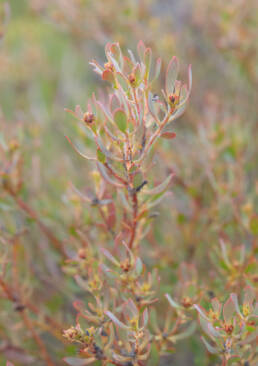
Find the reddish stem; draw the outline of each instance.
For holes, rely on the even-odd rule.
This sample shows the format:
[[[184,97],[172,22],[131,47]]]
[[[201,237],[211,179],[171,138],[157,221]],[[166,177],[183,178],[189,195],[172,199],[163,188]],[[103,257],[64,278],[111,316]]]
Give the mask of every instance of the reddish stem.
[[[19,197],[13,194],[12,195],[12,196],[15,201],[20,208],[30,217],[35,220],[42,231],[48,238],[53,244],[57,250],[61,252],[64,257],[68,257],[64,249],[63,244],[53,233],[40,219],[35,211],[29,206]]]

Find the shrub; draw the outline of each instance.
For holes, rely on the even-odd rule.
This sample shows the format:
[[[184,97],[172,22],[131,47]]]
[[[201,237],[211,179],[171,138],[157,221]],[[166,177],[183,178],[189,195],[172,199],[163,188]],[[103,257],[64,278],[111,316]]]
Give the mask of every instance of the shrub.
[[[152,50],[139,41],[137,59],[131,51],[125,56],[117,43],[108,44],[105,49],[107,60],[103,67],[95,60],[91,62],[95,72],[111,87],[111,91],[101,90],[98,99],[94,93],[83,110],[79,105],[74,111],[66,109],[79,121],[80,140],[86,142],[79,147],[67,138],[73,149],[93,166],[89,187],[82,191],[71,183],[65,201],[75,221],[65,231],[67,235],[63,241],[27,201],[25,187],[30,183],[24,181],[24,150],[16,138],[1,143],[1,181],[3,194],[10,210],[17,206],[38,228],[34,240],[43,234],[53,246],[50,253],[47,247],[42,252],[46,257],[39,267],[33,267],[34,258],[24,243],[27,225],[19,230],[3,230],[2,239],[4,250],[1,259],[0,284],[5,301],[13,304],[15,316],[7,333],[7,339],[13,339],[13,330],[19,329],[21,348],[7,342],[2,346],[6,355],[11,351],[18,364],[29,364],[40,358],[49,366],[61,364],[59,354],[67,354],[63,361],[72,366],[81,366],[89,364],[128,366],[158,365],[162,362],[174,362],[167,356],[175,352],[181,343],[194,341],[203,333],[202,339],[211,359],[223,364],[256,365],[255,351],[257,306],[255,302],[255,283],[257,279],[255,264],[255,246],[234,248],[226,235],[216,235],[220,245],[210,251],[205,249],[213,266],[211,271],[203,264],[204,271],[200,270],[198,260],[191,255],[193,248],[178,248],[178,253],[168,254],[170,247],[152,245],[156,239],[152,232],[158,212],[154,211],[165,198],[170,202],[170,186],[177,178],[174,169],[163,169],[162,160],[164,148],[173,146],[176,137],[174,121],[182,115],[188,103],[192,84],[191,67],[188,67],[188,84],[178,81],[179,61],[174,56],[166,68],[164,87],[159,93],[161,60],[153,61]],[[26,266],[39,277],[39,284],[49,281],[45,276],[46,269],[53,272],[52,284],[63,291],[66,304],[72,302],[77,315],[73,326],[67,318],[65,306],[58,307],[57,316],[53,315],[53,304],[45,308],[29,297],[30,290],[36,299],[45,297],[37,288],[38,282],[30,277],[30,285],[25,282]],[[217,145],[211,152],[210,161],[224,149],[223,131],[210,129],[201,133],[211,134]],[[212,189],[220,196],[230,187],[219,187],[212,172],[207,169],[211,187],[206,193],[208,197]],[[247,208],[246,226],[252,238],[255,231],[256,217]],[[191,192],[196,208],[195,220],[198,220],[201,198],[196,194],[195,185],[186,188]],[[201,229],[193,222],[184,227],[186,237]],[[31,348],[34,342],[39,350],[39,357],[32,356],[24,351]],[[237,221],[242,225],[237,209],[232,208]],[[226,171],[226,166],[216,166],[215,172]],[[234,154],[234,146],[226,146],[228,154]],[[178,216],[179,225],[185,222],[185,215]],[[237,302],[244,287],[242,306]],[[173,255],[173,275],[168,264]],[[58,268],[51,255],[57,256]],[[74,278],[77,286],[71,281],[70,276]],[[76,347],[69,349],[70,342]],[[88,207],[83,211],[82,204]]]

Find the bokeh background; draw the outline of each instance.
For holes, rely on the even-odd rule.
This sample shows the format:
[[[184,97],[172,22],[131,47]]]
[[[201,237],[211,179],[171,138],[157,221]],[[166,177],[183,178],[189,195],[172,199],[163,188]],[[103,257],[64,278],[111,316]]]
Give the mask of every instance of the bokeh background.
[[[93,212],[76,200],[69,188],[70,180],[81,189],[92,184],[88,164],[75,154],[65,139],[65,134],[81,145],[88,143],[76,121],[63,111],[65,107],[72,109],[79,103],[85,110],[87,98],[91,93],[107,86],[92,71],[88,61],[95,59],[101,63],[105,62],[104,47],[107,42],[118,41],[125,52],[128,48],[134,51],[140,38],[167,64],[173,55],[177,55],[181,62],[182,78],[186,78],[187,64],[191,63],[193,70],[193,91],[187,111],[175,124],[176,139],[171,142],[165,141],[159,147],[158,154],[164,162],[156,167],[155,174],[162,176],[173,170],[177,176],[171,189],[173,195],[157,209],[160,213],[141,247],[148,253],[150,265],[158,266],[164,282],[161,292],[172,291],[177,282],[178,262],[194,260],[200,274],[200,281],[204,281],[208,271],[216,283],[216,271],[212,269],[210,253],[217,250],[219,236],[225,236],[234,249],[244,243],[249,250],[257,233],[257,160],[258,12],[256,0],[179,0],[26,0],[0,1],[0,131],[1,145],[18,139],[23,158],[23,181],[22,196],[40,215],[45,223],[63,240],[73,241],[74,228],[79,223],[90,228]],[[46,239],[39,232],[35,223],[17,210],[11,198],[0,192],[0,226],[9,236],[25,227],[30,228],[22,239],[27,250],[20,271],[28,297],[32,296],[61,322],[74,323],[74,311],[71,304],[75,296],[80,296],[79,290],[69,276],[64,280],[57,267],[55,250],[52,252]],[[1,300],[0,319],[0,364],[8,358],[17,365],[41,365],[34,354],[24,353],[22,346],[26,340],[15,314],[10,317],[10,306]],[[179,345],[171,365],[213,365],[198,337],[186,343]],[[74,348],[45,335],[45,341],[59,366],[63,356],[74,352]],[[162,74],[163,81],[165,68],[163,63]],[[218,289],[223,285],[218,280]]]

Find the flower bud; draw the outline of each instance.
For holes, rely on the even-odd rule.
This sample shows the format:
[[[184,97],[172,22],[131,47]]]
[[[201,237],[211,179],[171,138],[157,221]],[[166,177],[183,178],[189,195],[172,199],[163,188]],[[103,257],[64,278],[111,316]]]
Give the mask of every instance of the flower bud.
[[[170,94],[168,98],[170,106],[173,108],[177,107],[175,106],[179,104],[179,96],[175,94]]]
[[[134,88],[136,81],[136,77],[134,73],[131,73],[128,77],[128,79],[132,87],[133,86]]]
[[[84,112],[83,118],[84,122],[88,124],[92,124],[94,122],[95,118],[94,114],[90,112],[86,112],[85,114]]]
[[[111,71],[112,73],[114,70],[114,65],[110,62],[108,62],[104,64],[104,68],[107,70]]]

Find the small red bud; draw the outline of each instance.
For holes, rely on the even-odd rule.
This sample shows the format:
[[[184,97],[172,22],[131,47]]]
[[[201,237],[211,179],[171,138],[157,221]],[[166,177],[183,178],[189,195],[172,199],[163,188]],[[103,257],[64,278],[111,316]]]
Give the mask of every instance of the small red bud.
[[[132,73],[128,76],[128,79],[131,85],[134,86],[136,79],[135,75],[136,74]]]
[[[179,96],[175,94],[170,94],[168,98],[171,105],[171,106],[175,107],[179,102]]]
[[[87,113],[84,113],[83,119],[85,123],[90,124],[94,122],[95,118],[94,114],[90,112],[85,112]]]
[[[85,249],[82,248],[78,250],[78,255],[80,259],[85,259],[86,258],[86,254]]]

